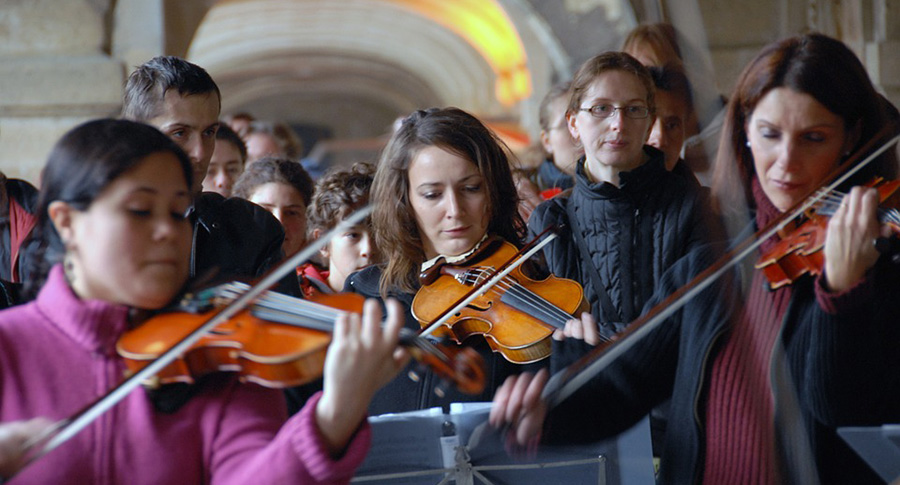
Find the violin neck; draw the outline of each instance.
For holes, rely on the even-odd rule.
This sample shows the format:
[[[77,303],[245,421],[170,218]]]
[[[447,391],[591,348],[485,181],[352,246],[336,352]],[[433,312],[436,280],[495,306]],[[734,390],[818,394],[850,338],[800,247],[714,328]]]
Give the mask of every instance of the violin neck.
[[[266,291],[251,307],[251,315],[261,319],[281,324],[298,326],[328,332],[333,331],[335,320],[343,311],[324,305],[271,291]],[[232,282],[221,287],[218,293],[220,297],[230,298],[250,287],[242,282]]]

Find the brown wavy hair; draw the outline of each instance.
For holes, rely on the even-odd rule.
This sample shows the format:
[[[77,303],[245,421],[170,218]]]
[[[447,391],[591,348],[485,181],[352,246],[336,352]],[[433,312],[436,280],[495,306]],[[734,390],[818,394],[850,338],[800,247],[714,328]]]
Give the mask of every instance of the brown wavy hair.
[[[414,292],[419,286],[417,278],[421,264],[425,259],[423,244],[409,196],[408,168],[422,148],[435,146],[454,153],[470,161],[478,167],[487,190],[490,215],[488,233],[500,236],[518,246],[526,226],[517,211],[518,197],[511,173],[509,151],[505,144],[477,118],[457,108],[432,109],[415,111],[404,119],[389,141],[382,154],[375,175],[372,198],[374,204],[373,223],[376,243],[386,261],[380,285],[381,295],[386,296],[391,292]]]

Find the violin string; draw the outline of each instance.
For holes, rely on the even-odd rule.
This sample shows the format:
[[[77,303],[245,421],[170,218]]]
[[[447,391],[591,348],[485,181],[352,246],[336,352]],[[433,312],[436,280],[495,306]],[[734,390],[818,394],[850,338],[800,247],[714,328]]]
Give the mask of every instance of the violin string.
[[[821,196],[821,207],[816,211],[826,216],[832,216],[836,211],[847,194],[843,192],[835,190]],[[879,207],[877,210],[878,219],[882,222],[890,222],[896,224],[900,223],[900,210],[894,208],[890,209],[886,209]]]
[[[284,321],[284,318],[279,319],[279,323],[292,324],[314,320],[324,329],[329,330],[333,328],[332,322],[343,312],[330,307],[275,292],[265,292],[253,305],[258,309],[279,312],[285,317],[292,316],[297,318],[296,322]],[[233,298],[250,286],[244,283],[234,282],[223,286],[221,294],[223,298]]]
[[[523,287],[514,279],[507,277],[501,280],[495,287],[500,289],[518,298],[528,304],[534,309],[545,312],[552,318],[556,318],[558,322],[546,322],[558,327],[574,317],[528,289]],[[477,278],[486,279],[493,273],[491,271],[483,268],[474,268],[478,275]],[[490,289],[499,295],[503,292],[492,289]]]
[[[562,328],[567,320],[578,319],[572,315],[567,313],[555,305],[546,300],[520,284],[515,279],[511,279],[513,283],[508,283],[505,277],[503,281],[496,286],[504,285],[508,292],[514,293],[523,300],[529,300],[532,305],[537,308],[551,314],[555,313],[559,323],[553,325]],[[486,269],[478,269],[483,274],[490,275],[491,271]],[[600,335],[599,339],[604,342],[609,341],[608,337]]]
[[[254,305],[260,309],[258,317],[279,323],[291,325],[298,324],[302,321],[304,326],[312,327],[324,331],[332,331],[334,321],[343,311],[323,305],[276,292],[264,292]],[[431,341],[415,336],[407,341],[424,353],[437,358],[448,366],[452,364],[449,357],[438,349]],[[219,295],[223,298],[232,299],[250,287],[247,283],[233,282],[219,286]],[[308,320],[316,320],[316,324],[310,325]],[[292,321],[290,317],[296,317]]]
[[[558,319],[558,323],[551,322],[547,322],[559,327],[569,320],[573,319],[574,317],[528,289],[524,287],[514,279],[507,277],[497,284],[496,287],[512,294],[521,300],[529,304],[535,309],[542,311]],[[488,279],[493,272],[485,268],[473,268],[477,279]],[[499,294],[502,292],[493,289],[489,291],[495,291]]]

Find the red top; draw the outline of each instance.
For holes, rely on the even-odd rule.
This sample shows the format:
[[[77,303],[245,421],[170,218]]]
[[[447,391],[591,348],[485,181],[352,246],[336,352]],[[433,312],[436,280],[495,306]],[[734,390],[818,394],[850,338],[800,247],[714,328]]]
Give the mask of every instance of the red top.
[[[299,280],[301,290],[304,298],[308,299],[312,298],[315,293],[324,293],[329,294],[334,292],[330,287],[328,282],[329,270],[320,267],[314,263],[308,262],[297,267],[297,273]]]
[[[756,271],[744,310],[720,352],[714,358],[709,387],[706,417],[706,454],[703,483],[709,484],[724,483],[766,484],[777,482],[776,443],[774,424],[774,406],[770,372],[772,353],[791,297],[792,287],[786,286],[771,292],[762,271]],[[779,214],[754,183],[754,192],[758,203],[757,222],[760,228]],[[770,241],[763,245],[763,251],[776,241]]]

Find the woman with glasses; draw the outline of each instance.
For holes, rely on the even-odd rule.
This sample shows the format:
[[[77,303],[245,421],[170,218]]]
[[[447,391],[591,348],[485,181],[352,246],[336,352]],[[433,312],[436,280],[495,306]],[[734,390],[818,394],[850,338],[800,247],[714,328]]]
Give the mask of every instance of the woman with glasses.
[[[878,176],[893,180],[897,173],[897,153],[891,148],[838,189],[844,194],[827,225],[821,275],[801,274],[792,283],[775,288],[752,263],[759,258],[756,252],[741,269],[719,280],[662,323],[550,413],[540,397],[547,374],[510,379],[497,392],[491,420],[496,425],[512,422],[520,444],[543,435],[550,440],[599,440],[624,430],[660,402],[670,398],[670,420],[659,470],[659,483],[835,483],[883,483],[838,435],[838,426],[873,426],[900,421],[900,364],[897,290],[900,286],[900,269],[889,254],[880,254],[873,243],[886,227],[878,220],[878,191],[854,186]],[[738,78],[724,122],[714,178],[715,202],[723,216],[742,216],[746,231],[734,238],[737,243],[770,224],[817,189],[842,162],[896,122],[896,110],[879,96],[859,59],[841,42],[816,33],[785,39],[765,47]],[[682,259],[666,274],[648,307],[687,282],[708,264],[702,249]],[[762,242],[759,253],[769,252],[780,240],[776,236]]]
[[[565,116],[568,129],[574,139],[584,147],[584,155],[575,166],[575,189],[538,206],[527,224],[534,234],[551,225],[560,225],[563,235],[544,249],[550,273],[581,282],[599,326],[599,334],[608,338],[621,329],[621,323],[633,320],[654,290],[663,271],[692,248],[699,245],[708,231],[706,193],[665,169],[663,152],[646,145],[655,117],[654,84],[647,69],[630,55],[610,51],[584,62],[574,77]],[[596,336],[590,328],[589,343],[596,343]],[[580,336],[582,328],[574,324],[572,330]]]

